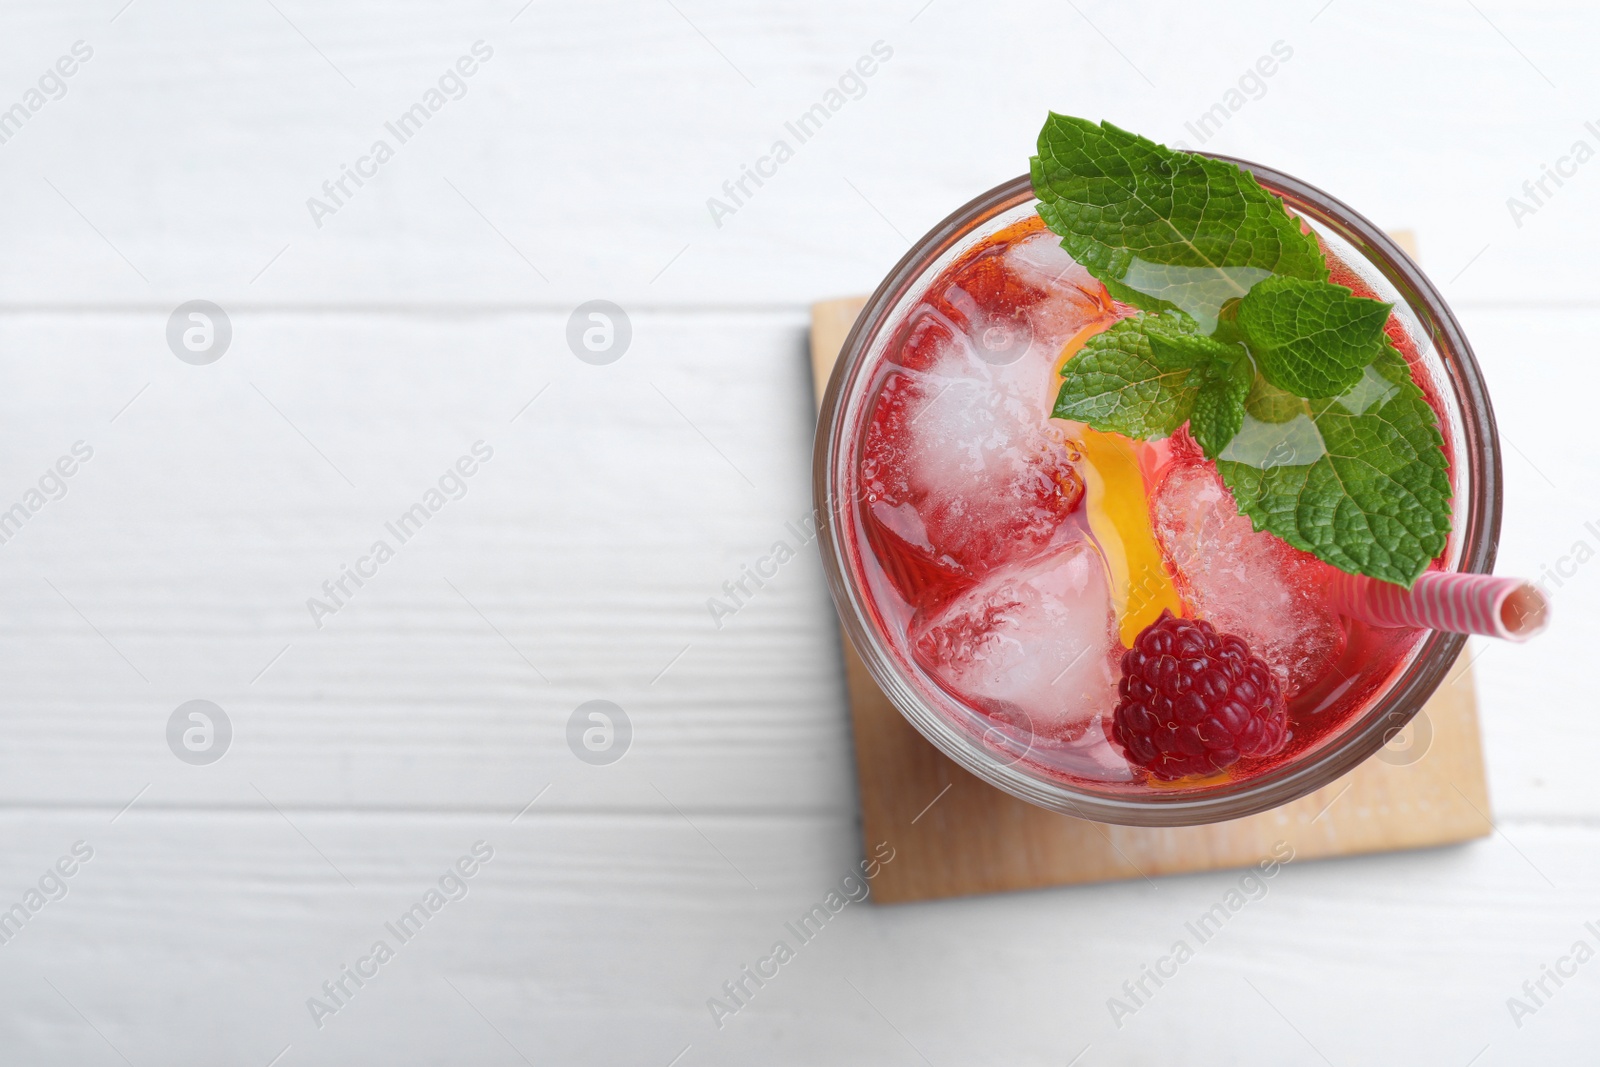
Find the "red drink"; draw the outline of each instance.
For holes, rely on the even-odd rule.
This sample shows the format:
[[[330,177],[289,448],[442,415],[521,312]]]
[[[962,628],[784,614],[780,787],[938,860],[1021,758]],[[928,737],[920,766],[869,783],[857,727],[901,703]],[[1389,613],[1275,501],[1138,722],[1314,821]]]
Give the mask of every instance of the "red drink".
[[[1087,339],[1133,313],[1071,259],[1038,217],[1029,215],[970,247],[932,279],[860,376],[867,401],[856,441],[854,494],[842,547],[864,585],[863,606],[905,676],[943,695],[944,716],[1001,762],[1048,780],[1106,795],[1203,789],[1244,781],[1306,756],[1349,726],[1415,656],[1423,631],[1373,628],[1340,615],[1329,603],[1330,567],[1241,518],[1215,469],[1183,429],[1164,441],[1138,441],[1051,417],[1061,367]],[[1286,737],[1265,754],[1244,754],[1210,776],[1155,773],[1131,758],[1112,730],[1125,650],[1164,613],[1207,621],[1218,631],[1240,637],[1271,672],[1287,714]],[[1448,456],[1450,422],[1404,330],[1392,322],[1390,334],[1446,426]],[[1326,248],[1335,279],[1365,295],[1371,290]]]

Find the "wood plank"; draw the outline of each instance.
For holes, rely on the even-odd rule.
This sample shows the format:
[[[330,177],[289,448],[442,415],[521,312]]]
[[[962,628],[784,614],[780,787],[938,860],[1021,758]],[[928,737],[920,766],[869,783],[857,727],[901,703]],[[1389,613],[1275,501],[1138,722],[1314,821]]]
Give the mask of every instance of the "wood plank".
[[[1568,982],[1549,1006],[1515,1030],[1504,1001],[1583,936],[1600,876],[1600,835],[1593,827],[1506,824],[1507,835],[1460,850],[1289,865],[1258,885],[1227,871],[1130,885],[1091,886],[892,909],[848,905],[804,946],[785,927],[823,899],[857,863],[852,818],[820,824],[774,816],[643,814],[510,816],[290,813],[293,826],[258,801],[249,812],[130,811],[0,811],[0,906],[9,907],[78,839],[94,847],[94,858],[0,950],[0,993],[10,1006],[0,1044],[7,1062],[97,1064],[133,1063],[266,1063],[289,1046],[281,1065],[501,1063],[547,1063],[667,1063],[690,1045],[680,1064],[921,1062],[896,1030],[937,1063],[1065,1063],[1089,1044],[1103,1062],[1229,1064],[1241,1032],[1273,1063],[1322,1063],[1273,1012],[1273,1006],[1335,1063],[1369,1062],[1375,1046],[1392,1062],[1466,1062],[1489,1042],[1505,1060],[1562,1063],[1591,1033],[1600,993],[1590,981]],[[318,1030],[305,1001],[370,947],[478,839],[495,848],[460,898],[447,904]],[[798,954],[719,1030],[706,1001],[784,938]],[[1118,1028],[1106,1004],[1182,938],[1195,957]],[[1203,944],[1187,928],[1233,894],[1246,900]]]
[[[1250,865],[1269,853],[1274,841],[1292,839],[1299,856],[1316,857],[1432,846],[1483,837],[1492,831],[1470,663],[1463,664],[1423,709],[1427,726],[1414,722],[1394,744],[1408,749],[1420,729],[1433,740],[1424,757],[1406,766],[1372,759],[1329,786],[1271,812],[1226,823],[1165,829],[1101,825],[1048,812],[1001,792],[957,766],[917,733],[875,684],[848,639],[844,642],[866,850],[888,835],[905,840],[905,861],[884,874],[875,897],[889,903]],[[818,304],[814,310],[811,353],[815,381],[822,384],[866,298],[848,298]],[[1408,233],[1404,239],[1414,256],[1415,243]]]
[[[8,304],[135,304],[163,312],[200,294],[225,303],[413,307],[426,303],[571,306],[602,293],[625,303],[777,302],[797,307],[833,292],[868,289],[916,236],[972,195],[1023,172],[1043,114],[1064,106],[1175,142],[1280,38],[1295,55],[1204,147],[1269,161],[1327,189],[1378,221],[1405,219],[1421,230],[1453,298],[1589,300],[1600,256],[1585,237],[1581,183],[1570,185],[1518,226],[1505,201],[1582,136],[1584,115],[1552,105],[1548,85],[1469,8],[1384,10],[1381,33],[1356,15],[1304,23],[1259,0],[1222,20],[1136,8],[1091,16],[1123,55],[1090,33],[1072,62],[1015,44],[1038,30],[1033,9],[938,6],[915,19],[841,0],[781,0],[753,14],[703,3],[683,9],[613,0],[579,5],[377,3],[216,6],[197,20],[178,7],[137,4],[115,20],[47,0],[12,3],[0,57],[13,72],[6,106],[77,39],[93,45],[96,56],[3,147],[0,189],[8,208],[0,291]],[[318,227],[306,203],[361,156],[478,39],[495,49],[494,58],[363,186]],[[735,214],[715,219],[707,204],[762,157],[876,40],[895,56],[760,188],[747,182]],[[1589,68],[1581,43],[1600,35],[1600,13],[1568,0],[1500,25],[1555,82],[1581,86]],[[1370,56],[1369,75],[1340,85],[1340,108],[1328,108],[1324,90],[1332,56]],[[1155,93],[1137,71],[1155,67],[1193,92]],[[1450,84],[1450,107],[1431,107],[1439,84]],[[1414,63],[1417,41],[1428,41],[1429,63]]]

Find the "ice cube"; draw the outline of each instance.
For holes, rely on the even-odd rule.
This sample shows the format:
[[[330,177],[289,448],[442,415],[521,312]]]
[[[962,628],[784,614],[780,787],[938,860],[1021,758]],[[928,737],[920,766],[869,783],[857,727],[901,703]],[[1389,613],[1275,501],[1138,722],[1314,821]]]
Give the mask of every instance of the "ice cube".
[[[869,537],[899,590],[912,602],[926,602],[921,595],[934,583],[978,580],[995,569],[1045,555],[1071,536],[1064,521],[1080,505],[1084,484],[1063,426],[1049,417],[1059,385],[1054,369],[1064,341],[1111,314],[1102,288],[1060,248],[1058,239],[1046,232],[983,255],[960,267],[908,323],[877,395],[865,439],[861,470]]]
[[[1026,314],[1036,347],[1049,355],[1052,365],[1066,341],[1092,323],[1108,322],[1116,313],[1102,284],[1068,255],[1055,234],[1046,231],[1009,245],[1005,254],[1006,265],[1021,282],[1047,290],[1049,297],[1028,308]]]
[[[1032,376],[1025,386],[1016,368],[991,366],[967,355],[953,340],[931,371],[898,369],[889,373],[880,392],[866,436],[861,469],[867,512],[899,541],[913,547],[921,562],[974,579],[1001,565],[1039,555],[1056,539],[1059,528],[1081,501],[1083,484],[1062,434],[1050,426],[1038,393],[1049,387]]]
[[[1103,562],[1094,547],[1080,539],[1034,563],[999,570],[925,619],[915,620],[909,636],[915,660],[945,688],[971,706],[1042,741],[1064,741],[1081,737],[1092,723],[1115,708],[1117,664],[1122,648],[1114,638],[1114,622]]]
[[[1207,620],[1222,631],[1240,636],[1278,675],[1290,697],[1310,687],[1329,671],[1342,652],[1346,634],[1328,597],[1329,568],[1267,532],[1255,532],[1248,517],[1239,515],[1232,497],[1213,466],[1196,457],[1179,457],[1151,496],[1152,518],[1164,555],[1176,569],[1180,591],[1197,616]]]
[[[1092,276],[1073,259],[1063,246],[1059,237],[1048,231],[1043,231],[1008,245],[1005,251],[1007,264],[1021,281],[1052,292],[1067,284],[1093,284]]]

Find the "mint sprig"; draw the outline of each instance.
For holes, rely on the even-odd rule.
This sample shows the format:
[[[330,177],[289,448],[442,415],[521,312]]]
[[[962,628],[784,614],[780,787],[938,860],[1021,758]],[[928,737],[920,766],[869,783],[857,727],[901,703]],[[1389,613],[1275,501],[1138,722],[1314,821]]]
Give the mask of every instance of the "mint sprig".
[[[1237,166],[1171,150],[1112,126],[1051,114],[1031,165],[1040,214],[1072,256],[1105,284],[1113,297],[1142,309],[1093,338],[1065,366],[1053,415],[1138,439],[1164,438],[1185,424],[1254,526],[1347,571],[1409,586],[1444,547],[1449,533],[1451,486],[1436,415],[1383,332],[1392,307],[1330,282],[1321,248],[1278,199]]]

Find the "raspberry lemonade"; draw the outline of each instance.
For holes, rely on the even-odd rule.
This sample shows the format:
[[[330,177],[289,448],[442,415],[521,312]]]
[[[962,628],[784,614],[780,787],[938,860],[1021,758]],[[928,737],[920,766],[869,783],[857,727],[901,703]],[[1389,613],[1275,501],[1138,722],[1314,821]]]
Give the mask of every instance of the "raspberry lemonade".
[[[1150,443],[1051,416],[1064,368],[1089,339],[1130,316],[1034,216],[990,237],[938,274],[877,366],[859,466],[858,524],[875,605],[918,669],[973,710],[991,742],[1068,775],[1132,783],[1214,774],[1245,775],[1288,758],[1343,722],[1414,646],[1420,632],[1373,629],[1341,617],[1328,603],[1329,567],[1240,517],[1216,470],[1185,429]]]
[[[819,487],[838,564],[834,591],[876,677],[917,726],[968,767],[1028,799],[1077,812],[1072,796],[1161,803],[1238,791],[1318,761],[1405,681],[1408,718],[1438,679],[1460,644],[1419,629],[1375,627],[1341,614],[1332,588],[1342,572],[1408,587],[1428,567],[1485,564],[1485,478],[1454,455],[1461,439],[1480,452],[1494,434],[1487,407],[1463,420],[1460,396],[1476,389],[1476,369],[1446,310],[1396,287],[1349,231],[1317,219],[1304,199],[1289,205],[1234,163],[1170,151],[1112,127],[1052,115],[1027,189],[981,219],[953,219],[920,263],[915,249],[861,317],[825,405],[830,441],[819,440]],[[1322,784],[1304,776],[1257,799],[1256,809]],[[1452,499],[1466,503],[1467,533],[1452,530]],[[1372,752],[1371,736],[1337,770]],[[1244,813],[1238,805],[1184,821]],[[1125,809],[1096,816],[1144,822]],[[1380,266],[1416,273],[1395,257]]]

